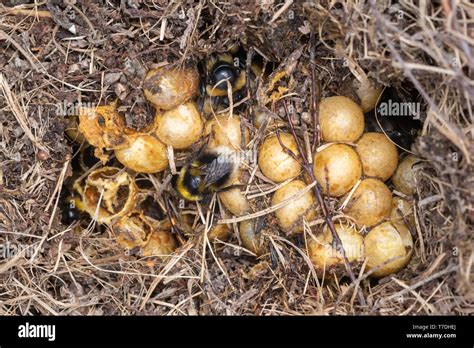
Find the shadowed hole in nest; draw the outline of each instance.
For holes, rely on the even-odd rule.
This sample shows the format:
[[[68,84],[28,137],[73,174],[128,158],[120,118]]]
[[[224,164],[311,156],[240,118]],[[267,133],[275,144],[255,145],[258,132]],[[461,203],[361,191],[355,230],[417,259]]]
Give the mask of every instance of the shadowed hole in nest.
[[[401,88],[397,89],[393,87],[389,87],[385,88],[376,105],[374,110],[365,113],[365,131],[370,132],[383,132],[397,145],[406,150],[410,150],[417,137],[422,126],[420,118],[420,114],[426,114],[426,105],[422,102],[420,94],[416,90],[410,82],[404,81]]]

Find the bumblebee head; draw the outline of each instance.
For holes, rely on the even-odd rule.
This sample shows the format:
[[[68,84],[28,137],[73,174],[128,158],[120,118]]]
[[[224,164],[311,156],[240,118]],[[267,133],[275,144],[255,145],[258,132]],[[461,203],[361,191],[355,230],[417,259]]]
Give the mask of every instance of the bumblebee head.
[[[259,57],[253,58],[250,65],[250,69],[246,69],[246,65],[247,53],[239,46],[235,45],[229,49],[229,53],[217,54],[209,56],[205,62],[201,62],[201,72],[203,76],[199,87],[200,93],[199,110],[203,112],[207,115],[225,108],[229,108],[230,104],[227,88],[228,83],[231,84],[233,105],[243,100],[248,93],[247,86],[248,80],[253,80],[257,76],[261,76],[263,71],[263,61]],[[233,107],[243,108],[245,104],[241,104]]]
[[[173,185],[177,191],[185,200],[190,201],[196,201],[203,200],[204,196],[203,192],[200,192],[201,188],[200,186],[201,180],[201,175],[193,175],[192,173],[196,174],[198,169],[188,165],[183,167],[182,167],[178,175],[173,178]]]
[[[227,86],[226,81],[230,82],[231,86],[235,86],[235,83],[239,73],[237,69],[231,64],[225,61],[218,61],[214,67],[209,77],[210,84],[216,88],[222,90],[226,90]]]
[[[229,54],[222,54],[210,57],[206,64],[207,83],[205,87],[207,95],[211,97],[218,97],[227,96],[227,81],[229,82],[232,88],[232,92],[235,93],[245,87],[246,83],[246,73],[242,63],[241,63],[239,58],[234,58]]]

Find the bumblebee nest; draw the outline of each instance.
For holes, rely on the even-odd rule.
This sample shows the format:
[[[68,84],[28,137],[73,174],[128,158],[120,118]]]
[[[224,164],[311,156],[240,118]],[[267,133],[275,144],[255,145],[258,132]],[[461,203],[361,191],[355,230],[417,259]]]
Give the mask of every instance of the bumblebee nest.
[[[472,20],[474,8],[467,2],[426,3],[423,8],[410,0],[393,3],[389,0],[375,3],[322,1],[318,4],[275,1],[235,3],[198,1],[159,6],[154,2],[143,0],[122,2],[114,7],[81,0],[67,6],[55,1],[37,5],[7,1],[0,8],[1,23],[0,38],[5,51],[0,57],[1,74],[0,122],[0,243],[5,257],[0,260],[0,314],[96,315],[105,314],[229,314],[277,315],[284,314],[472,314],[472,276],[473,173],[472,121],[474,53]],[[108,229],[91,224],[79,232],[60,223],[59,195],[64,182],[71,174],[72,146],[64,135],[64,117],[75,103],[105,103],[119,98],[129,126],[139,128],[151,120],[141,93],[140,84],[147,69],[171,60],[204,59],[214,52],[223,52],[235,43],[281,67],[288,75],[287,94],[295,108],[295,123],[302,126],[310,120],[311,68],[308,48],[310,32],[316,34],[315,66],[320,98],[338,94],[354,98],[347,77],[366,74],[379,83],[400,89],[408,83],[421,95],[424,110],[421,114],[422,132],[411,149],[428,162],[417,174],[415,252],[409,265],[397,274],[375,281],[363,277],[359,284],[368,306],[361,306],[354,292],[355,286],[346,278],[328,274],[324,282],[317,278],[303,246],[279,232],[276,221],[269,214],[264,238],[271,251],[256,259],[241,249],[235,223],[233,236],[225,243],[208,244],[199,235],[189,239],[167,260],[150,264],[149,259],[124,254]],[[255,211],[263,211],[270,203],[270,195],[264,195]],[[254,145],[260,144],[263,136],[250,127]],[[159,186],[162,178],[144,175],[146,179]],[[256,183],[268,190],[273,188],[256,177]],[[284,120],[284,110],[277,107],[274,113]],[[170,197],[170,208],[177,206],[179,199]],[[249,110],[242,116],[250,120]]]

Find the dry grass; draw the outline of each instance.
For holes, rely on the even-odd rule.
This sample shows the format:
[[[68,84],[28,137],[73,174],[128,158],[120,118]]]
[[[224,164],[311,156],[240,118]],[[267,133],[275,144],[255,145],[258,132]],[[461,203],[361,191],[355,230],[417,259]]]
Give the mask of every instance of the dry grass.
[[[0,243],[21,247],[15,256],[0,260],[0,315],[38,314],[51,315],[130,314],[195,315],[215,314],[242,315],[363,314],[400,315],[435,314],[470,315],[474,311],[473,262],[474,181],[473,177],[474,29],[474,6],[468,1],[441,1],[440,6],[427,1],[400,0],[396,5],[389,0],[366,3],[361,1],[310,3],[266,1],[261,4],[201,1],[185,5],[143,1],[139,7],[101,5],[79,0],[67,13],[52,5],[0,6],[0,138]],[[72,174],[69,163],[74,154],[63,134],[63,116],[56,111],[61,102],[104,102],[119,97],[125,106],[130,99],[140,105],[139,85],[147,66],[167,61],[205,58],[211,52],[224,50],[239,39],[249,50],[280,64],[288,74],[285,82],[290,91],[280,97],[292,104],[299,116],[310,110],[311,70],[307,32],[316,33],[316,69],[320,98],[347,91],[348,78],[365,74],[383,84],[400,88],[403,81],[411,83],[423,98],[422,133],[412,150],[427,160],[417,173],[416,216],[417,227],[414,257],[407,268],[378,282],[369,281],[363,272],[356,272],[356,283],[329,273],[319,280],[305,250],[305,242],[322,223],[321,219],[307,224],[303,241],[280,233],[271,215],[270,197],[276,186],[264,178],[253,163],[248,165],[249,180],[246,189],[257,217],[266,215],[268,227],[263,236],[269,252],[256,259],[241,246],[237,232],[229,241],[212,243],[206,238],[212,224],[221,219],[231,224],[235,233],[238,219],[230,217],[215,199],[210,202],[221,209],[207,210],[198,204],[184,211],[194,217],[195,233],[183,239],[180,248],[163,263],[123,253],[107,228],[92,224],[84,229],[77,223],[68,228],[59,222],[58,202],[65,178]],[[287,129],[283,110],[277,103],[268,112],[279,118],[266,132]],[[168,193],[169,176],[145,177],[159,193]],[[251,126],[249,110],[243,115],[254,137],[248,147],[256,150],[264,136]],[[309,152],[311,132],[301,120],[295,121]],[[368,306],[361,306],[355,293],[360,287]],[[187,154],[174,152],[172,162],[179,163]],[[169,198],[170,210],[177,209],[177,199]],[[259,92],[269,85],[258,77]],[[296,51],[299,55],[293,60],[288,58]]]

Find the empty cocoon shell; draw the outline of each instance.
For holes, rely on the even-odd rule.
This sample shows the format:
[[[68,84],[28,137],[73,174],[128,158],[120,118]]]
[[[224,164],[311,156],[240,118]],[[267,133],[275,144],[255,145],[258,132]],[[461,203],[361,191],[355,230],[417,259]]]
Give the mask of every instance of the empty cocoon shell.
[[[142,250],[143,256],[158,256],[164,259],[172,253],[177,248],[177,244],[175,238],[170,232],[166,231],[158,230],[151,233],[148,243],[144,246]]]
[[[112,229],[116,236],[119,245],[128,250],[138,247],[140,248],[144,246],[149,240],[153,229],[151,225],[143,215],[137,212],[124,216],[119,219],[114,221],[112,225]]]
[[[137,199],[138,189],[134,179],[127,172],[115,167],[103,167],[91,172],[86,179],[86,183],[83,190],[82,199],[86,211],[92,217],[96,218],[99,223],[109,223],[114,219],[121,217],[129,213],[133,208]]]
[[[104,148],[109,150],[128,146],[126,134],[125,135],[126,123],[124,118],[117,110],[115,102],[110,104],[93,108],[81,107],[79,113],[79,131],[90,144],[99,149]]]

